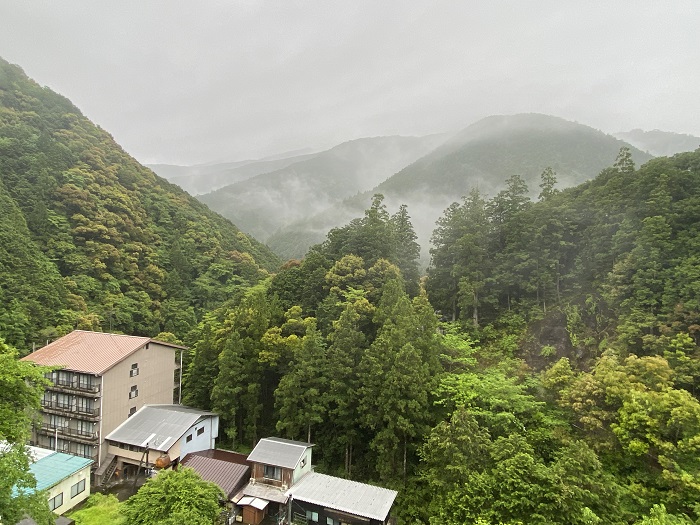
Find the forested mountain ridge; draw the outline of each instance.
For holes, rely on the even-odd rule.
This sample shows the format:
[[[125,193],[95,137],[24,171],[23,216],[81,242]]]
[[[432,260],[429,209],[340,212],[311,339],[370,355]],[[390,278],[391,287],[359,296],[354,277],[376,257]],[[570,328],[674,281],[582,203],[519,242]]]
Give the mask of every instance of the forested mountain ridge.
[[[322,240],[325,231],[343,224],[361,213],[370,201],[372,193],[382,193],[391,208],[407,203],[423,252],[424,262],[427,266],[429,239],[436,220],[449,204],[477,188],[483,196],[493,196],[504,188],[506,179],[514,175],[520,175],[536,196],[540,173],[548,166],[557,171],[560,187],[573,186],[593,178],[612,163],[621,147],[630,147],[633,159],[638,164],[649,160],[651,156],[611,136],[584,125],[548,115],[534,114],[517,114],[513,115],[488,117],[469,126],[426,155],[400,170],[375,187],[335,205],[312,217],[290,224],[266,241],[274,251],[284,257],[300,257],[298,250]]]
[[[349,141],[279,169],[258,175],[247,180],[232,184],[198,198],[214,210],[229,218],[245,231],[264,242],[273,234],[288,224],[310,216],[329,207],[333,207],[344,199],[375,186],[400,169],[435,148],[445,140],[444,134],[422,137],[407,137],[397,136],[364,138]]]
[[[700,146],[700,137],[691,135],[657,130],[646,131],[639,129],[635,129],[625,132],[620,132],[613,134],[618,138],[625,141],[634,146],[655,156],[671,156],[677,153],[693,151]]]
[[[273,433],[316,443],[317,470],[399,488],[397,510],[401,523],[450,524],[693,524],[700,516],[700,404],[697,387],[700,376],[698,292],[700,201],[700,151],[652,160],[637,170],[629,150],[622,148],[615,162],[590,182],[559,191],[555,170],[544,169],[534,191],[518,175],[509,178],[504,189],[488,200],[475,191],[448,208],[434,231],[433,259],[423,288],[418,282],[416,236],[405,206],[391,214],[379,194],[362,216],[331,232],[300,261],[290,261],[270,280],[254,288],[237,305],[211,313],[202,324],[186,380],[186,401],[221,414],[221,426],[232,445],[245,450],[260,436]]]
[[[187,166],[160,164],[146,165],[158,175],[179,186],[193,195],[206,194],[225,186],[246,180],[260,174],[267,173],[281,169],[291,164],[312,158],[317,154],[313,153],[298,153],[296,154],[281,155],[265,159]]]
[[[203,310],[220,304],[242,287],[250,286],[278,266],[278,259],[268,249],[174,185],[167,182],[126,154],[107,133],[90,122],[65,98],[31,81],[18,67],[0,60],[0,224],[3,241],[0,251],[0,334],[7,342],[22,349],[75,328],[100,329],[152,335],[164,330],[183,336],[196,323]]]

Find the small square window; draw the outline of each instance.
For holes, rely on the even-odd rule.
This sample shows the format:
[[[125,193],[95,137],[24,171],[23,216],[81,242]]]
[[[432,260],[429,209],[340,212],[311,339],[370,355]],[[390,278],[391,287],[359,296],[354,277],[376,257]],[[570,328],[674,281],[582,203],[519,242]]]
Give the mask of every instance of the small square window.
[[[204,427],[203,427],[197,430],[197,436],[199,436],[203,434],[204,432]]]
[[[306,517],[308,521],[314,522],[318,522],[318,513],[307,510],[306,513]]]
[[[135,385],[131,387],[129,394],[129,399],[132,399],[138,397],[138,387]]]
[[[128,417],[129,417],[136,413],[137,410],[136,407],[131,407],[129,411]]]
[[[134,377],[139,375],[139,372],[138,363],[133,363],[131,366],[130,373],[130,377]]]
[[[192,434],[191,434],[186,437],[186,442],[188,443],[192,441]]]

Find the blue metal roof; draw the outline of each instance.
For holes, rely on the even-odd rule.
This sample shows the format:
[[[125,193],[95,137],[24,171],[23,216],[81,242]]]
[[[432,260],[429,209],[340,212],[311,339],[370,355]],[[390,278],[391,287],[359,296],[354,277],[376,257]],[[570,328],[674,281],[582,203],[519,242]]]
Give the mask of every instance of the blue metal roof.
[[[40,491],[54,486],[65,479],[79,471],[92,464],[93,460],[81,457],[58,452],[55,452],[38,460],[30,465],[30,470],[35,476],[37,483],[36,491]]]

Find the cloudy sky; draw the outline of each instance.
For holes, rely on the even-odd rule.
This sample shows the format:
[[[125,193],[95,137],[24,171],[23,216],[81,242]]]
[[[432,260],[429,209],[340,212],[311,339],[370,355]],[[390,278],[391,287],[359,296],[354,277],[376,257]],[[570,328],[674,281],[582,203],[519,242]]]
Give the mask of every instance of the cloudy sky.
[[[391,134],[416,135],[458,130],[487,115],[533,112],[552,114],[611,132],[635,128],[658,129],[700,135],[700,3],[696,0],[653,1],[471,0],[236,1],[120,0],[0,0],[0,57],[21,66],[29,76],[71,99],[89,118],[111,133],[128,152],[144,163],[190,164],[261,157],[283,151],[328,147],[353,138]]]

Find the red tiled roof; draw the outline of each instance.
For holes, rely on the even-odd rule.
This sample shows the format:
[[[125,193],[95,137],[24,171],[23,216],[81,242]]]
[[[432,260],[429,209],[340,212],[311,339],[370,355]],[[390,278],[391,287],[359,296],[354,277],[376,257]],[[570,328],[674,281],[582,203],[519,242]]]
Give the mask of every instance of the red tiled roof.
[[[70,370],[87,373],[101,375],[118,363],[148,343],[154,340],[148,337],[133,336],[77,330],[22,358],[23,361],[30,361],[40,365],[51,366],[61,366]],[[166,343],[159,342],[157,343],[177,348],[183,347]]]

